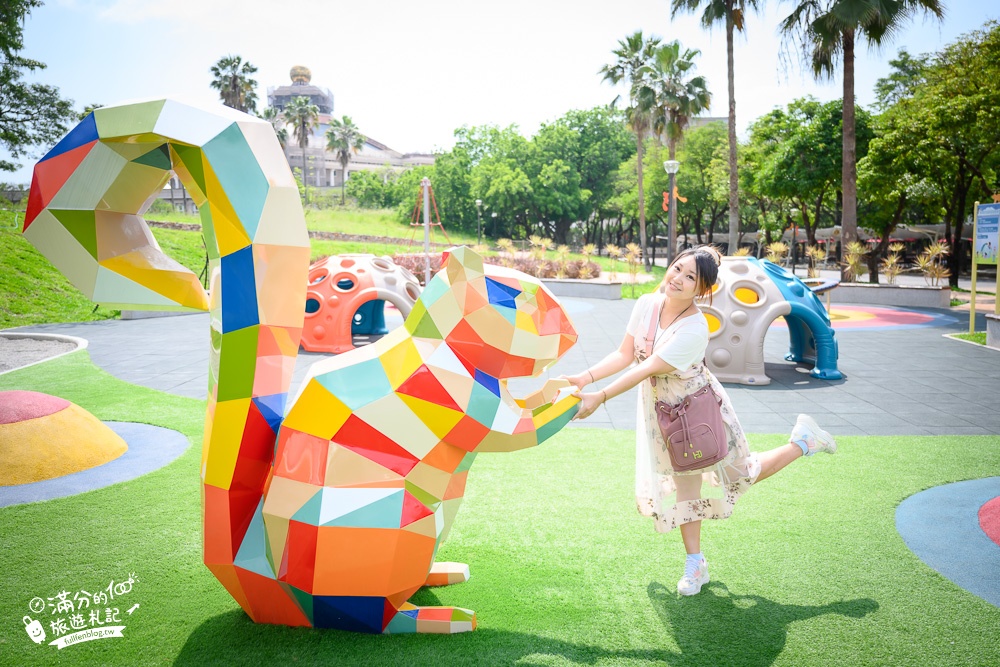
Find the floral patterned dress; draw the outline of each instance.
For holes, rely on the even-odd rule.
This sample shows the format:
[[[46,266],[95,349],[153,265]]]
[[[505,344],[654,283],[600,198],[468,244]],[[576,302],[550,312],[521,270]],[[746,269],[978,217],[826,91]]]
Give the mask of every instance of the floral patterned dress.
[[[750,452],[747,440],[725,389],[703,362],[709,335],[707,321],[700,314],[682,318],[662,330],[657,323],[652,341],[648,341],[651,319],[659,317],[664,295],[656,293],[641,297],[634,308],[627,330],[634,338],[636,361],[645,360],[647,348],[677,370],[641,384],[637,408],[636,449],[636,499],[639,512],[654,519],[657,532],[668,532],[681,524],[708,519],[724,519],[730,516],[737,500],[756,479],[760,472],[760,463],[756,455]],[[674,472],[657,422],[654,405],[658,399],[674,404],[708,384],[721,400],[722,414],[728,438],[729,453],[724,459],[710,468],[686,472]]]

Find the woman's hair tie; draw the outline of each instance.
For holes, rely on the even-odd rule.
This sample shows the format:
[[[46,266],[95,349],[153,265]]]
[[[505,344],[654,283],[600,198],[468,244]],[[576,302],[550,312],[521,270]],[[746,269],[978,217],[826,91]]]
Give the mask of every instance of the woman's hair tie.
[[[716,265],[717,266],[721,266],[722,257],[721,253],[718,249],[713,246],[703,246],[701,249],[703,250],[712,257]]]

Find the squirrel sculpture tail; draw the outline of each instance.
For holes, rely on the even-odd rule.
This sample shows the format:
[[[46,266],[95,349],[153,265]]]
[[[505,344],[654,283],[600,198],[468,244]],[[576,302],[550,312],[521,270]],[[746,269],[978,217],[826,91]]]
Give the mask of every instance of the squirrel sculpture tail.
[[[261,499],[273,461],[276,434],[283,415],[302,330],[310,248],[297,186],[269,123],[223,106],[209,111],[162,99],[97,109],[72,130],[35,167],[23,231],[25,237],[82,292],[97,303],[116,308],[188,311],[211,310],[211,344],[207,415],[202,458],[205,563],[255,621],[272,613],[248,603],[257,582],[242,581],[233,562]],[[175,173],[199,209],[207,253],[210,288],[206,294],[195,274],[161,252],[143,215]],[[309,624],[289,594],[285,593],[285,624]]]

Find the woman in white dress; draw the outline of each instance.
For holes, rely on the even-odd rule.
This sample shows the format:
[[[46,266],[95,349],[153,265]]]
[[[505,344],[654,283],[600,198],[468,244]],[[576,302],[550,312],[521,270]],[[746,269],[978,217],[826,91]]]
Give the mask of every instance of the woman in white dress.
[[[655,520],[656,531],[667,532],[679,526],[687,555],[684,572],[676,587],[681,595],[696,595],[709,580],[707,562],[701,553],[700,534],[702,519],[727,519],[744,490],[777,472],[797,458],[820,452],[835,453],[835,440],[809,417],[800,414],[787,444],[760,454],[752,452],[726,391],[704,363],[709,334],[707,322],[694,300],[711,294],[722,258],[714,248],[703,246],[682,251],[669,268],[658,290],[637,300],[621,345],[600,362],[566,379],[582,390],[586,385],[631,368],[600,391],[576,393],[582,401],[576,419],[586,419],[604,402],[641,384],[637,410],[636,497],[639,512]],[[658,399],[672,405],[709,384],[719,399],[728,440],[728,455],[712,467],[684,472],[673,471],[657,422],[654,404]]]

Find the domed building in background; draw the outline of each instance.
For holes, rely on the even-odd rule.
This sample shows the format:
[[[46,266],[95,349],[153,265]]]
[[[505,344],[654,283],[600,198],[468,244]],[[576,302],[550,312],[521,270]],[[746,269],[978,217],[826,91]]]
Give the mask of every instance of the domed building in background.
[[[286,158],[293,169],[300,169],[311,187],[339,187],[351,172],[362,170],[376,170],[387,166],[398,172],[421,165],[433,165],[434,155],[426,153],[401,153],[377,141],[365,132],[363,119],[352,119],[367,139],[360,152],[353,156],[348,166],[346,175],[342,173],[342,167],[334,154],[326,149],[326,134],[334,114],[334,97],[330,90],[312,84],[312,73],[307,67],[296,65],[290,69],[291,84],[267,87],[267,104],[281,112],[296,97],[307,97],[319,110],[319,123],[313,130],[306,149],[304,166],[302,151],[294,137],[293,128],[288,127],[288,139],[284,151]]]

